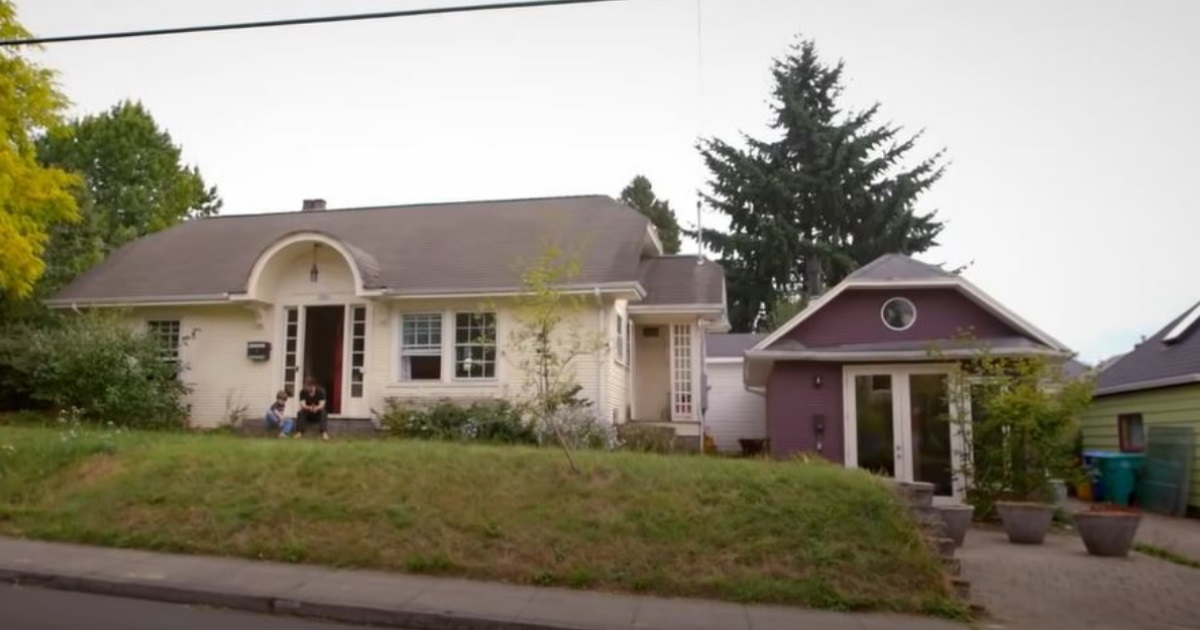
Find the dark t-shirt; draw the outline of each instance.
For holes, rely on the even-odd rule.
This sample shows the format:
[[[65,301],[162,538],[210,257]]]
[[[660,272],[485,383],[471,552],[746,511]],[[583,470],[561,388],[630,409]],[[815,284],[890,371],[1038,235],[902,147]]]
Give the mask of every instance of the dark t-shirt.
[[[326,394],[323,388],[318,386],[311,394],[307,388],[302,389],[299,394],[299,398],[302,404],[306,406],[318,404],[326,400]]]

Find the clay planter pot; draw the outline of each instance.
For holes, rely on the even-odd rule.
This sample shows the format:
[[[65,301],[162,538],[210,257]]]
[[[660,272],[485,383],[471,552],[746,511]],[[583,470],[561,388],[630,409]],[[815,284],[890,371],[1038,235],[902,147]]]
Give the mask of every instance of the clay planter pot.
[[[956,546],[962,547],[967,532],[972,522],[974,507],[969,505],[954,505],[950,506],[937,506],[936,508],[945,526],[946,536],[954,541]]]
[[[1127,510],[1106,509],[1100,505],[1090,510],[1077,512],[1073,515],[1076,528],[1089,554],[1097,556],[1112,557],[1126,557],[1132,548],[1141,517],[1140,513]]]
[[[1042,544],[1052,521],[1055,507],[1049,504],[1020,502],[997,502],[996,506],[999,513],[1010,542],[1020,544]]]

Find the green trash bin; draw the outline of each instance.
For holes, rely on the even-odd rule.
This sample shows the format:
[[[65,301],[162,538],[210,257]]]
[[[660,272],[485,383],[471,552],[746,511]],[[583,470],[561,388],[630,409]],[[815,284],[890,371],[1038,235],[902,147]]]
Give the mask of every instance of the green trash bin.
[[[1132,453],[1107,453],[1102,457],[1097,458],[1104,489],[1104,500],[1119,505],[1130,505],[1136,486],[1137,478],[1144,463],[1144,455]]]

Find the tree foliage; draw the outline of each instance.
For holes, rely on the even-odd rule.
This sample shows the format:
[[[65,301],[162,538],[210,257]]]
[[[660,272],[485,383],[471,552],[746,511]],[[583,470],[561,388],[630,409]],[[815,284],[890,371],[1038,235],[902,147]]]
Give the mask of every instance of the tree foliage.
[[[801,41],[774,63],[773,121],[774,139],[764,140],[744,136],[744,149],[716,138],[702,140],[699,147],[710,174],[706,203],[729,218],[728,232],[705,228],[702,238],[717,254],[727,273],[730,319],[735,331],[763,329],[771,306],[790,296],[812,297],[862,265],[885,253],[917,253],[934,246],[942,225],[932,213],[918,214],[914,204],[942,176],[941,152],[910,166],[909,154],[919,136],[905,136],[901,127],[876,122],[879,104],[860,111],[846,110],[839,102],[842,92],[843,62],[830,66],[820,61],[813,41]]]
[[[70,189],[77,184],[77,179],[63,170],[43,166],[36,160],[36,142],[39,135],[59,124],[68,101],[57,89],[53,71],[39,66],[23,55],[21,48],[0,48],[0,196],[0,293],[7,297],[23,297],[31,293],[44,268],[43,255],[50,225],[76,220],[78,210]],[[30,34],[17,22],[12,2],[0,0],[0,39],[26,38]]]
[[[43,293],[49,293],[65,284],[111,251],[132,240],[166,228],[186,219],[214,215],[222,206],[215,187],[207,187],[197,168],[182,163],[181,149],[157,123],[141,103],[125,101],[100,114],[82,117],[45,135],[38,143],[38,155],[42,163],[82,174],[84,185],[78,196],[83,218],[78,224],[58,226],[53,232],[51,252],[47,259],[49,267]]]
[[[646,216],[656,228],[666,254],[675,254],[680,251],[681,241],[681,230],[675,214],[668,201],[659,199],[653,191],[651,182],[644,175],[638,175],[620,192],[620,200]]]
[[[952,418],[948,419],[962,446],[957,461],[951,463],[954,471],[968,482],[966,497],[979,518],[989,518],[997,501],[1007,500],[1051,502],[1052,498],[1051,479],[1072,480],[1078,473],[1075,457],[1075,440],[1078,430],[1078,418],[1090,403],[1093,386],[1091,379],[1066,379],[1060,366],[1043,357],[998,357],[969,336],[960,338],[975,348],[969,360],[956,362],[950,378]],[[936,359],[945,355],[936,348],[931,354]]]
[[[568,423],[557,415],[564,410],[589,406],[591,402],[577,398],[581,388],[575,377],[576,360],[603,350],[606,344],[603,332],[588,330],[578,324],[587,304],[588,296],[566,292],[561,288],[579,275],[579,257],[556,244],[547,244],[536,258],[523,262],[521,295],[517,297],[514,307],[517,322],[510,332],[505,354],[525,380],[526,395],[523,403],[538,431],[554,434],[554,439],[564,450],[573,470],[579,471],[571,453],[572,440],[566,429]]]

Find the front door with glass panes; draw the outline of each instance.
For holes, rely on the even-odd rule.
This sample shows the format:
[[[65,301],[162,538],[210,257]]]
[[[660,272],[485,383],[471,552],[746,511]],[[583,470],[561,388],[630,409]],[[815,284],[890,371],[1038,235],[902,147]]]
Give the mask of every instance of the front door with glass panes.
[[[904,481],[932,482],[938,495],[956,495],[961,487],[956,475],[960,450],[960,436],[952,417],[958,405],[951,404],[949,370],[946,366],[846,366],[843,382],[845,463],[849,466],[855,466]]]
[[[368,328],[367,306],[363,304],[284,306],[282,314],[282,346],[281,386],[294,396],[303,386],[304,378],[313,376],[328,393],[327,407],[332,415],[347,417],[365,417],[369,415],[365,395],[365,376]]]

